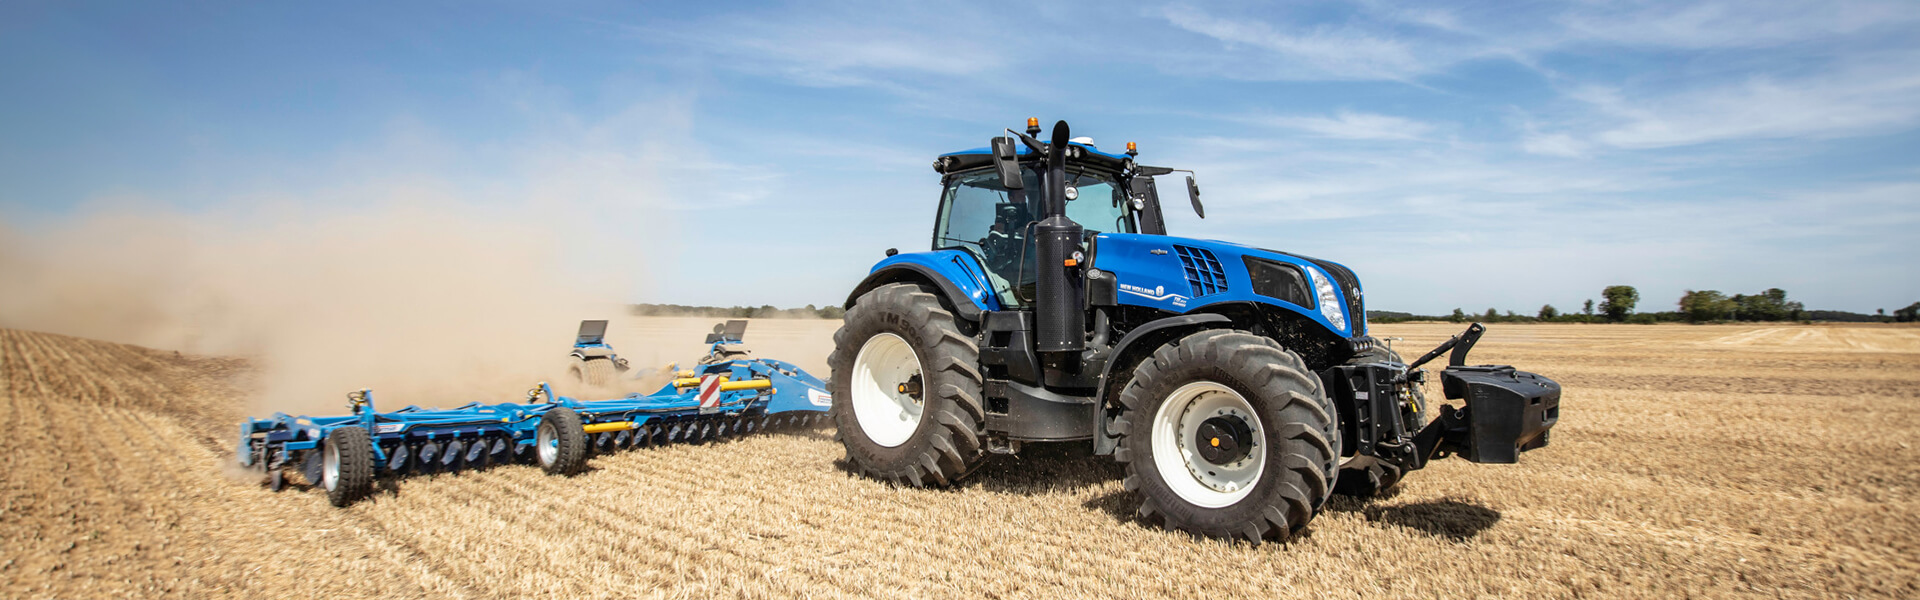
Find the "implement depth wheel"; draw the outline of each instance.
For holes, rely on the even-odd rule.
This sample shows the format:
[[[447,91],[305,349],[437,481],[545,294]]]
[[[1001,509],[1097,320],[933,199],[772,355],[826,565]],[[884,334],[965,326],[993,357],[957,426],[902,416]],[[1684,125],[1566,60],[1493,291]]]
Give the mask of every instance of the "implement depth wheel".
[[[344,507],[370,494],[373,489],[373,462],[371,441],[366,429],[356,426],[336,428],[329,434],[323,444],[320,483],[327,493],[330,503],[337,507]]]
[[[587,442],[581,419],[575,411],[564,407],[555,407],[546,412],[536,430],[535,454],[538,463],[548,474],[571,475],[581,472],[585,463]]]
[[[589,386],[598,387],[604,387],[612,383],[617,376],[617,369],[611,360],[603,358],[590,358],[577,361],[569,370],[571,375],[577,380]]]
[[[837,427],[836,435],[856,469],[871,477],[919,487],[950,485],[974,470],[983,459],[982,436],[985,420],[977,344],[960,330],[958,322],[933,294],[913,284],[888,284],[864,294],[846,314],[844,325],[835,335],[836,346],[828,361],[834,372],[829,383],[832,400],[831,416]]]
[[[1240,331],[1213,330],[1196,333],[1162,347],[1139,365],[1119,398],[1127,412],[1113,427],[1121,437],[1114,457],[1127,466],[1126,487],[1143,495],[1139,514],[1151,523],[1207,537],[1244,539],[1255,543],[1285,539],[1302,529],[1327,500],[1335,477],[1340,441],[1332,405],[1317,378],[1296,355],[1267,338]]]
[[[1366,456],[1351,456],[1342,459],[1341,468],[1335,488],[1335,493],[1360,498],[1371,498],[1383,495],[1392,490],[1406,474],[1399,466]],[[1423,390],[1419,386],[1411,384],[1401,390],[1399,406],[1402,420],[1408,432],[1416,433],[1426,425],[1424,410],[1426,405]],[[1346,364],[1362,364],[1378,362],[1406,362],[1395,352],[1383,347],[1375,347],[1350,359]]]

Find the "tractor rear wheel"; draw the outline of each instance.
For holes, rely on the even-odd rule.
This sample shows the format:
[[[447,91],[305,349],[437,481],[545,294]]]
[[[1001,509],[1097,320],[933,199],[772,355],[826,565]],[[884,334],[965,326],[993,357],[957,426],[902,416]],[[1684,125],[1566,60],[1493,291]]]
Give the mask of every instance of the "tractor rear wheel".
[[[570,374],[577,380],[589,386],[598,387],[604,387],[610,384],[616,377],[616,368],[611,360],[602,358],[590,358],[577,361],[570,369]]]
[[[545,412],[536,431],[535,455],[538,463],[548,474],[571,475],[581,472],[585,462],[587,443],[581,419],[575,411],[564,407],[556,407]]]
[[[1370,498],[1382,495],[1392,490],[1405,474],[1400,466],[1365,456],[1356,456],[1343,458],[1338,480],[1335,486],[1335,493],[1362,498]],[[1423,390],[1418,385],[1410,385],[1403,389],[1400,401],[1401,418],[1408,432],[1417,432],[1426,425],[1424,410],[1426,405]],[[1405,362],[1395,351],[1382,347],[1376,347],[1350,358],[1347,364],[1361,364],[1377,362]]]
[[[371,441],[367,429],[357,426],[348,426],[333,430],[327,437],[324,443],[320,483],[327,493],[330,503],[337,507],[344,507],[370,494],[373,489],[373,462]]]
[[[985,421],[978,347],[971,337],[961,333],[958,322],[934,294],[914,284],[888,284],[865,293],[846,313],[844,325],[835,335],[835,349],[828,359],[833,374],[829,382],[836,433],[854,467],[870,477],[921,487],[950,485],[976,469],[983,459],[982,437]]]
[[[1161,347],[1138,367],[1119,398],[1127,413],[1113,425],[1120,438],[1115,457],[1127,467],[1126,488],[1142,493],[1140,516],[1165,527],[1208,537],[1245,539],[1254,543],[1285,539],[1303,528],[1328,499],[1336,474],[1340,432],[1321,382],[1297,355],[1268,338],[1236,330],[1211,330],[1195,333]]]

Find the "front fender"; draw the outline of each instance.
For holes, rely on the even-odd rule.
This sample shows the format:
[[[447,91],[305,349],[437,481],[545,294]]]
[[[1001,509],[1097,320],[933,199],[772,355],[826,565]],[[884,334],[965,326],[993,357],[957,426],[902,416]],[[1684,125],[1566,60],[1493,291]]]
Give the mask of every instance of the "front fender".
[[[1232,326],[1232,320],[1224,315],[1209,313],[1195,313],[1167,317],[1150,322],[1134,329],[1116,343],[1103,369],[1098,385],[1096,399],[1096,434],[1094,438],[1094,453],[1100,455],[1111,454],[1117,446],[1117,440],[1110,431],[1105,402],[1112,393],[1112,375],[1117,368],[1130,368],[1146,355],[1173,338],[1206,329]]]
[[[1151,352],[1171,338],[1202,329],[1231,326],[1232,320],[1224,315],[1209,313],[1194,313],[1163,318],[1149,322],[1132,330],[1115,344],[1099,381],[1099,391],[1104,396],[1116,366],[1132,364],[1138,362],[1128,358]]]

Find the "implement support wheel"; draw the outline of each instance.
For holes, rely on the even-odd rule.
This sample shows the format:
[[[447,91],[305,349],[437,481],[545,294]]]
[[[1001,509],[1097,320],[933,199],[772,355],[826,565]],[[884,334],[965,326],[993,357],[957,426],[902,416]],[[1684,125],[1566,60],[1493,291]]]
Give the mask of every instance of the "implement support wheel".
[[[577,361],[570,369],[571,374],[578,380],[587,385],[595,387],[604,387],[612,383],[617,376],[617,369],[611,360],[603,358],[590,358]]]
[[[356,426],[333,429],[324,442],[320,483],[327,493],[330,503],[337,507],[344,507],[370,494],[373,489],[373,461],[371,439],[366,429]]]
[[[584,468],[587,446],[587,442],[581,419],[575,411],[564,407],[556,407],[546,412],[537,428],[535,450],[536,460],[548,474],[571,475],[579,473]]]

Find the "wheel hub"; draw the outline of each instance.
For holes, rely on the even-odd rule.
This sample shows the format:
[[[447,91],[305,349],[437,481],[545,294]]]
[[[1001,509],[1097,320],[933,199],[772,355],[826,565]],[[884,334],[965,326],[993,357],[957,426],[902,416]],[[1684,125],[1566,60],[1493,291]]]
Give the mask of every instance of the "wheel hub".
[[[329,438],[326,443],[323,458],[323,465],[322,482],[326,490],[330,492],[336,489],[339,481],[340,463],[339,451],[335,442]]]
[[[1215,465],[1228,465],[1236,463],[1247,457],[1252,448],[1251,429],[1247,423],[1236,415],[1229,414],[1209,418],[1202,423],[1197,431],[1198,452],[1204,460]]]
[[[536,446],[539,460],[542,467],[551,465],[558,459],[558,439],[553,426],[543,421],[536,432]]]
[[[896,388],[898,393],[908,396],[913,402],[918,403],[922,402],[923,383],[920,374],[913,374],[907,381],[900,384]]]

